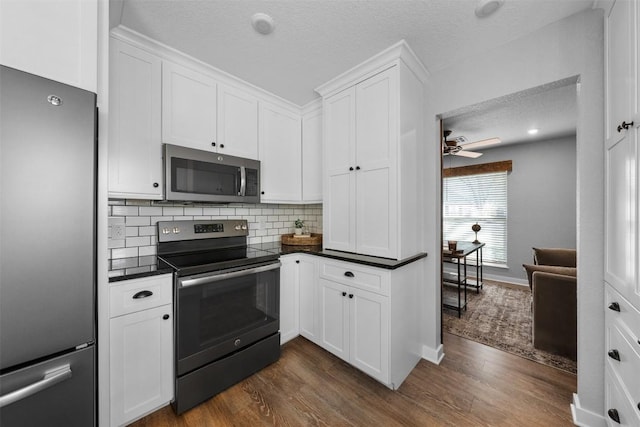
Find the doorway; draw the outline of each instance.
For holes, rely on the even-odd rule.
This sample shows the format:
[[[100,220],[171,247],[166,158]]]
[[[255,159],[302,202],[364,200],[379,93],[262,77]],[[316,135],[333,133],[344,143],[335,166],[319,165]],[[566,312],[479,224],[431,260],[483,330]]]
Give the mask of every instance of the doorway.
[[[441,115],[443,156],[442,161],[442,236],[444,252],[441,268],[444,276],[457,272],[446,252],[448,240],[471,242],[476,239],[485,244],[483,251],[482,288],[466,287],[466,306],[462,295],[460,310],[442,309],[442,330],[571,372],[576,372],[576,362],[563,356],[540,351],[532,346],[531,291],[523,264],[533,264],[533,248],[577,248],[577,154],[577,80],[573,78],[556,82],[467,107]],[[457,297],[459,284],[443,281],[440,294],[443,299],[452,293]],[[463,280],[476,281],[475,256],[466,259],[471,266]],[[476,234],[472,228],[477,223],[480,229]]]

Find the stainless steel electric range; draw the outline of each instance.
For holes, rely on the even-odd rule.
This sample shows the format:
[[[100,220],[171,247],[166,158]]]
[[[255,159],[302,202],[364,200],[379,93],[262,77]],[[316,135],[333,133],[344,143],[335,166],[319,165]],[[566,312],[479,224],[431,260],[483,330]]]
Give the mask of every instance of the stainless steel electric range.
[[[279,312],[279,284],[280,268],[279,255],[247,246],[248,225],[246,220],[158,221],[158,267],[170,267],[174,270],[175,332],[175,397],[173,408],[178,413],[184,412],[277,360],[280,355]]]

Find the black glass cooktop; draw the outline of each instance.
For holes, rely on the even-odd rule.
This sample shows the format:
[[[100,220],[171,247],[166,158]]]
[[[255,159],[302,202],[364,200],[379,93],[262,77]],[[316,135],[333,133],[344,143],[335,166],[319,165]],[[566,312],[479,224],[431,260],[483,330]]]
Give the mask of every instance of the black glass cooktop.
[[[191,252],[172,254],[164,254],[158,256],[158,268],[169,267],[175,270],[179,276],[196,274],[221,270],[236,267],[274,261],[279,258],[279,253],[272,252],[249,246],[241,246],[237,247],[228,247],[223,249],[219,249]]]

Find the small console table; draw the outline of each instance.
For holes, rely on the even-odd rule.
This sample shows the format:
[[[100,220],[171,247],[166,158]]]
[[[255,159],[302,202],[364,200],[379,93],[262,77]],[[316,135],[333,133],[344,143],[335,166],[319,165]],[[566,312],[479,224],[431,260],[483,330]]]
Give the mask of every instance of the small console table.
[[[458,249],[454,252],[447,250],[443,250],[443,262],[456,264],[457,268],[457,273],[442,271],[443,284],[457,285],[457,297],[443,297],[443,307],[449,308],[457,311],[460,318],[463,310],[466,311],[467,305],[467,287],[475,287],[477,294],[483,286],[483,268],[482,249],[485,245],[485,243],[462,242],[458,241],[457,245]],[[467,277],[467,257],[475,253],[475,261],[476,275],[474,280]]]

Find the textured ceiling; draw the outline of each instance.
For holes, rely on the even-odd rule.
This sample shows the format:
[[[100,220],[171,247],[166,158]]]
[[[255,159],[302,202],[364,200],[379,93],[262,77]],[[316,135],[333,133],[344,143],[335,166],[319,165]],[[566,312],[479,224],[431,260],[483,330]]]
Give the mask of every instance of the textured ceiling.
[[[111,26],[121,24],[139,32],[299,105],[304,105],[318,96],[313,89],[404,38],[430,71],[455,65],[462,58],[476,55],[541,28],[550,23],[591,7],[594,0],[507,0],[494,15],[478,19],[474,13],[477,0],[291,0],[285,1],[245,0],[111,0]],[[257,11],[273,16],[276,31],[266,37],[256,33],[251,26],[250,19]]]
[[[448,139],[452,139],[459,136],[467,138],[467,143],[499,136],[503,143],[474,151],[482,152],[486,150],[514,143],[532,142],[570,135],[575,135],[577,122],[577,90],[575,79],[567,80],[517,93],[497,99],[467,107],[459,111],[448,113],[443,116],[443,128],[452,131]],[[527,131],[533,128],[540,129],[537,135],[529,135]]]

